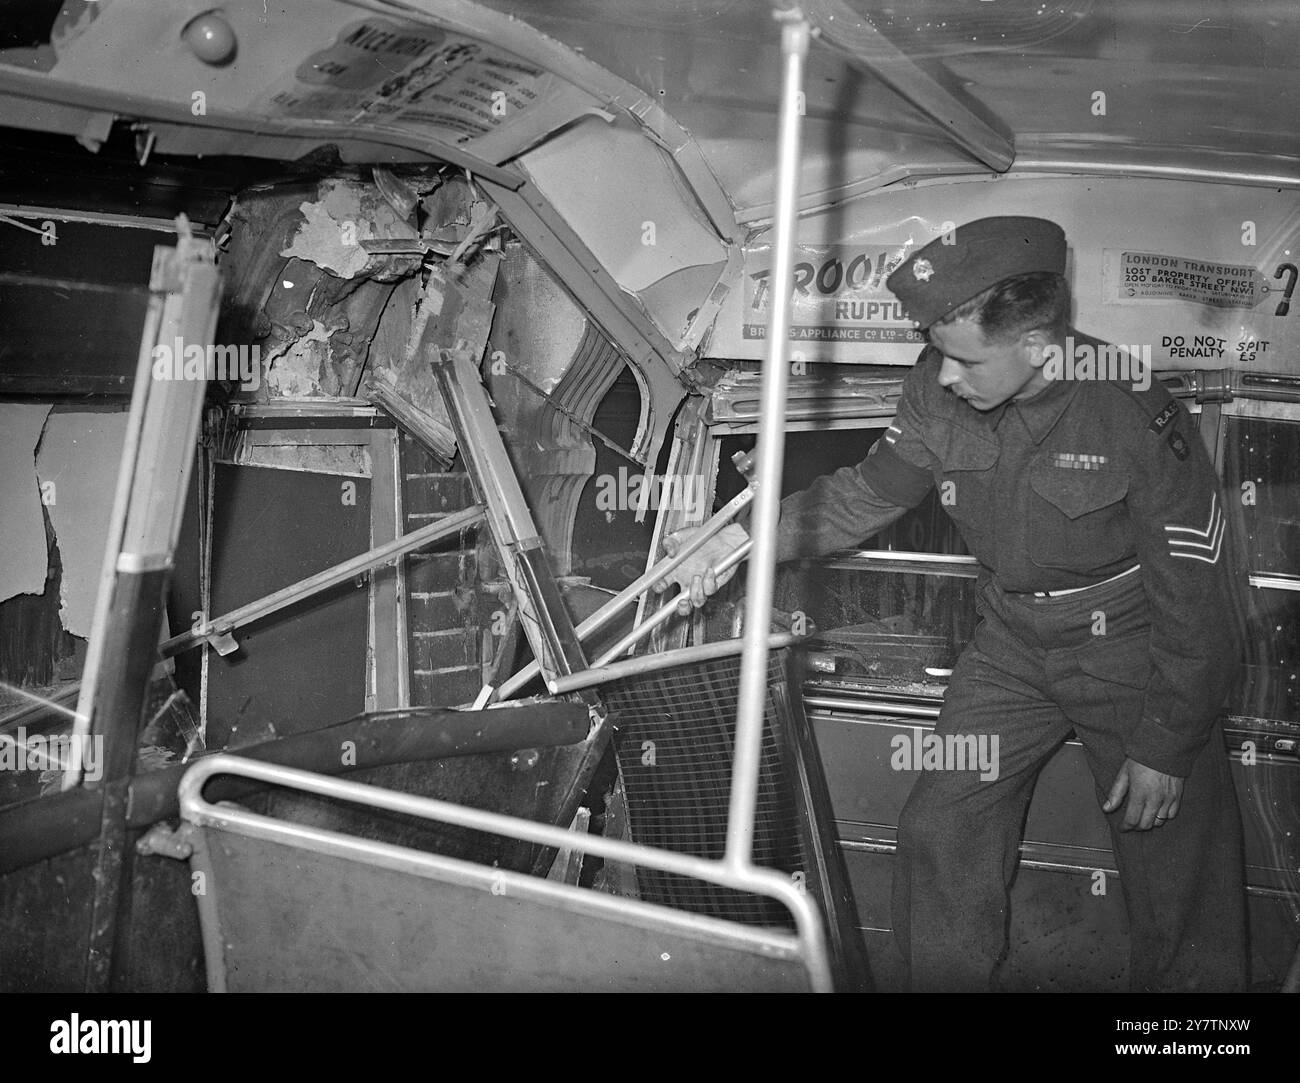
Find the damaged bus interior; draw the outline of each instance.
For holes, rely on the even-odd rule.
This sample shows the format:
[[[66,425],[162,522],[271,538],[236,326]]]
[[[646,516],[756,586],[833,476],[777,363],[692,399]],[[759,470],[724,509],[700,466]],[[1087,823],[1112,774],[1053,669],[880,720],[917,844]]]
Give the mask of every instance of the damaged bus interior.
[[[775,500],[862,458],[886,434],[924,340],[884,282],[909,254],[973,218],[1034,214],[1065,229],[1075,328],[1130,348],[1188,412],[1218,474],[1247,607],[1246,654],[1216,730],[1236,788],[1244,835],[1251,991],[1300,989],[1300,274],[1300,18],[1290,0],[975,0],[225,0],[32,0],[0,11],[0,990],[8,992],[895,992],[907,986],[889,911],[901,809],[920,771],[953,666],[975,631],[977,566],[938,491],[859,547],[778,565],[759,525],[733,579],[686,616],[655,586],[690,554],[664,540],[689,526],[701,542],[743,514],[775,526]],[[1007,992],[1115,992],[1128,988],[1128,926],[1119,872],[1082,745],[1068,739],[1042,771],[1024,826],[999,984]]]

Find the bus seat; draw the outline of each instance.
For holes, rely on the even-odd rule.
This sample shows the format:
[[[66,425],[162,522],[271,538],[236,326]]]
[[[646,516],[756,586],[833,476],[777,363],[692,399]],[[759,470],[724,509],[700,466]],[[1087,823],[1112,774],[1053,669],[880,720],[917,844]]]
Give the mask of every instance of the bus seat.
[[[787,879],[768,869],[732,870],[711,862],[380,788],[223,754],[202,758],[181,782],[180,796],[211,991],[439,991],[443,992],[806,991],[830,988],[830,971],[820,913]],[[790,911],[789,927],[747,925],[277,819],[202,799],[203,785],[214,775],[243,776],[376,809],[428,818],[686,875],[777,898]]]

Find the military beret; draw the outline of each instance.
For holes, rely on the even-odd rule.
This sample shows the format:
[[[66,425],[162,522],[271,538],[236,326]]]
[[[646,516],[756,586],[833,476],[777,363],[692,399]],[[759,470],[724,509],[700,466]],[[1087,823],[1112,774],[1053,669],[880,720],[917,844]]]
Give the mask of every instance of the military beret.
[[[1065,273],[1066,247],[1063,229],[1053,222],[1039,218],[1007,216],[983,218],[958,227],[946,239],[941,237],[919,249],[890,275],[885,284],[898,297],[910,317],[922,328],[929,327],[955,308],[1003,280],[1035,272]]]

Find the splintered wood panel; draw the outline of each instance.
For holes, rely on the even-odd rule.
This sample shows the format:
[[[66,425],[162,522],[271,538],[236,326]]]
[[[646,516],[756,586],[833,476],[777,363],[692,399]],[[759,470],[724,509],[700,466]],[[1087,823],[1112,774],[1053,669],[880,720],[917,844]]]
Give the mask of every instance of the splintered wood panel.
[[[239,651],[224,658],[213,653],[210,665],[209,708],[209,744],[233,728],[230,747],[244,746],[270,737],[314,730],[364,710],[367,633],[367,586],[346,582],[236,631]],[[214,615],[222,614],[368,550],[370,533],[370,482],[366,479],[248,467],[216,467],[212,597]]]

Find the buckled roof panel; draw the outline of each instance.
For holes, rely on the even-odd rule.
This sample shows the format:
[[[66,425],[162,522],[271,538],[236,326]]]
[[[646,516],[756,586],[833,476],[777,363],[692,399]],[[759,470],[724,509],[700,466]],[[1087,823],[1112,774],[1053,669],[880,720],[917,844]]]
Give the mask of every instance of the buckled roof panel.
[[[232,0],[213,10],[209,0],[36,1],[20,16],[0,20],[0,107],[5,125],[65,132],[94,148],[118,117],[144,123],[158,153],[294,158],[334,145],[345,162],[445,161],[465,168],[634,362],[674,379],[700,349],[713,354],[741,328],[724,318],[746,300],[771,210],[779,67],[772,4],[761,0],[286,0]],[[805,0],[801,7],[819,29],[807,66],[801,190],[809,228],[837,244],[834,215],[882,188],[894,193],[926,178],[971,179],[1027,173],[1221,182],[1226,216],[1247,200],[1233,193],[1300,187],[1300,21],[1286,0]],[[204,61],[184,31],[207,12],[227,22],[238,48],[230,61]],[[1294,259],[1293,225],[1274,199],[1268,205],[1269,277]],[[1200,252],[1191,228],[1143,250],[1173,257],[1247,263],[1258,253]],[[859,207],[846,215],[855,233],[870,212]]]

